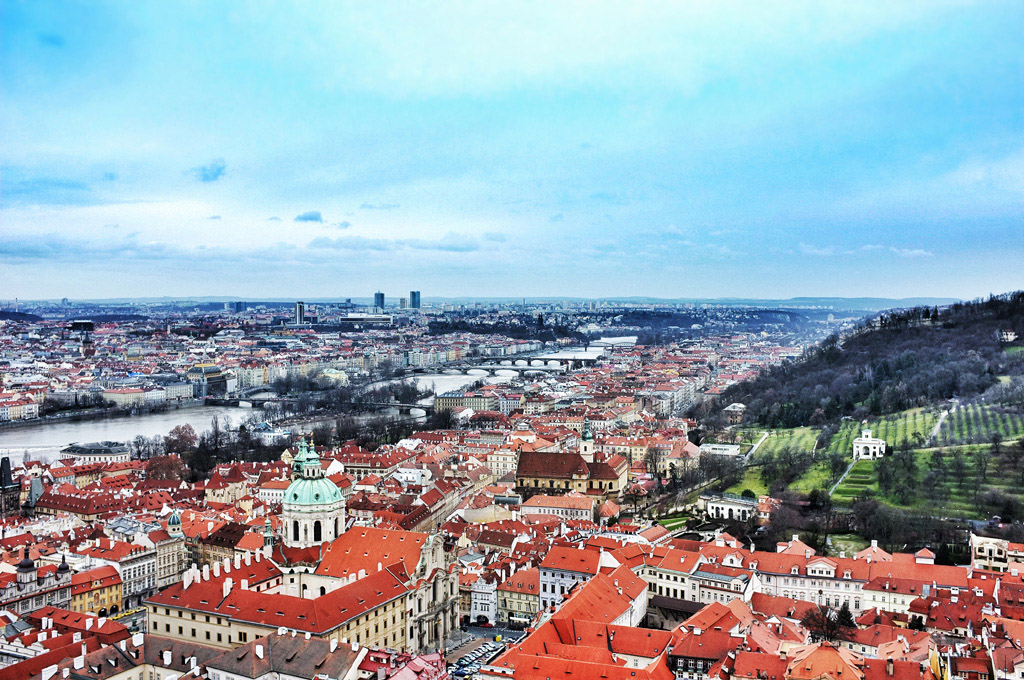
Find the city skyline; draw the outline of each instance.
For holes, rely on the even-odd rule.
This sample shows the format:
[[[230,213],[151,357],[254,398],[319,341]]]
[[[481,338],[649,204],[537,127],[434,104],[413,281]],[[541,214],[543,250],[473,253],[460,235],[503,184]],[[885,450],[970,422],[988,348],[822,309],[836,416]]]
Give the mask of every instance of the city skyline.
[[[1002,3],[919,3],[760,7],[749,5],[580,5],[432,6],[235,5],[23,4],[3,0],[0,90],[0,282],[6,299],[223,296],[316,298],[341,290],[429,291],[428,297],[530,297],[787,298],[796,296],[975,297],[1021,287],[1024,145],[1021,141],[1024,61],[1017,36],[1024,8]]]

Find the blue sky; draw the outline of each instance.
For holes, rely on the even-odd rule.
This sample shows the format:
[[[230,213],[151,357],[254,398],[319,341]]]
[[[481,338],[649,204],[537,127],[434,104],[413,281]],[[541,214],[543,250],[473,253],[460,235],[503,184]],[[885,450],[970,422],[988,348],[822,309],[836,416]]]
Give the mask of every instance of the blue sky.
[[[379,288],[397,295],[415,287],[430,295],[723,297],[979,295],[1024,287],[1024,4],[1016,2],[781,3],[679,2],[264,3],[258,2],[76,3],[0,1],[0,298],[99,297],[118,295],[366,296]]]

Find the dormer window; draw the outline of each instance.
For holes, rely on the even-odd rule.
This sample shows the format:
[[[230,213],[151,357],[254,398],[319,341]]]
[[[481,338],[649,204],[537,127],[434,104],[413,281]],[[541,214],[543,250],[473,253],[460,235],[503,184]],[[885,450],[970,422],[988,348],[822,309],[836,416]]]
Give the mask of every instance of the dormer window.
[[[797,575],[799,574],[799,570],[797,566],[793,566],[791,570],[791,574]]]

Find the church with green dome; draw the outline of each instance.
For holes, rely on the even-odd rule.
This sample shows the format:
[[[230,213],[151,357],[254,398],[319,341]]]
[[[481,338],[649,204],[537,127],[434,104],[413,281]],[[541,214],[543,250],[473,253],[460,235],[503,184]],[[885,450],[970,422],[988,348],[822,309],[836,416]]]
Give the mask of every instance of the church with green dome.
[[[281,514],[282,526],[281,531],[286,547],[305,548],[334,540],[345,531],[345,500],[339,488],[330,480],[325,477],[321,463],[314,447],[304,438],[299,442],[298,451],[292,462],[291,482],[284,494]]]

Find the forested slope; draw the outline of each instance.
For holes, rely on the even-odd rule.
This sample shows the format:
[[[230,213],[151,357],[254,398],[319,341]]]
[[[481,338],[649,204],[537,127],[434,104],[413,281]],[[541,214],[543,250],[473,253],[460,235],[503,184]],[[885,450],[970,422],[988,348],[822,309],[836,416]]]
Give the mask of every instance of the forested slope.
[[[1024,292],[1018,291],[975,302],[959,303],[943,308],[920,307],[887,313],[866,322],[844,338],[833,336],[808,351],[802,358],[768,370],[755,379],[729,388],[719,402],[719,408],[737,401],[747,405],[747,419],[771,427],[793,427],[803,425],[823,425],[845,416],[860,418],[891,413],[952,398],[971,398],[991,389],[1002,400],[1018,398],[1024,370],[1024,351],[1015,351],[1024,336]],[[1004,342],[1002,331],[1016,332],[1017,341]]]

